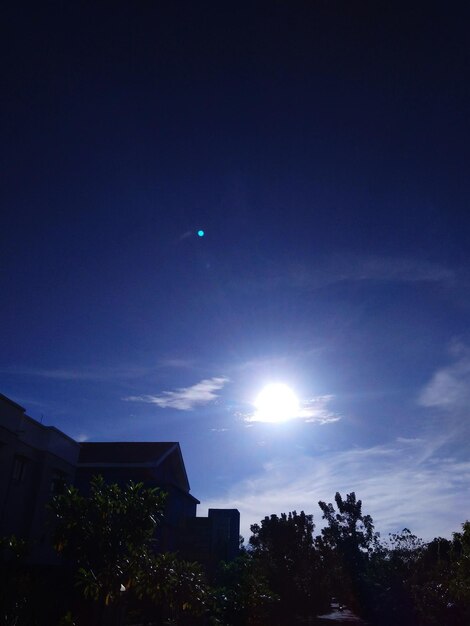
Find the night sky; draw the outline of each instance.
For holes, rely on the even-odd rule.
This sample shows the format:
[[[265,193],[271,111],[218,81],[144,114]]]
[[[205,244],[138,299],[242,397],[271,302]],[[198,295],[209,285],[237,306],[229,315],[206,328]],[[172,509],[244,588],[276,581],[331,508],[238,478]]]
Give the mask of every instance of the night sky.
[[[201,515],[212,505],[241,509],[243,534],[266,514],[303,509],[322,523],[317,502],[355,489],[382,534],[407,527],[425,538],[451,535],[470,514],[470,191],[469,160],[470,10],[466,3],[360,1],[250,2],[142,2],[74,2],[12,3],[1,11],[1,68],[0,391],[26,408],[28,414],[81,440],[180,441],[193,494],[201,500]],[[263,387],[274,381],[289,385],[301,401],[298,414],[281,424],[257,420],[253,402]]]

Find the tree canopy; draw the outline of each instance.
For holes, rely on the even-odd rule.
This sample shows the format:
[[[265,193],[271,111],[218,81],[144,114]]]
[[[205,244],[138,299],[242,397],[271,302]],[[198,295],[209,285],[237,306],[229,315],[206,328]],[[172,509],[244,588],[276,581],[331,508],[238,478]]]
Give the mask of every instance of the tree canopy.
[[[329,609],[332,597],[347,605],[372,626],[468,626],[470,622],[470,522],[466,521],[451,539],[436,538],[427,544],[406,528],[383,540],[375,530],[373,518],[364,512],[362,502],[353,491],[345,495],[335,494],[334,503],[318,502],[325,526],[315,535],[314,515],[295,511],[267,516],[252,527],[248,545],[234,561],[220,564],[218,573],[208,581],[202,565],[182,560],[177,554],[159,554],[154,533],[164,517],[165,493],[132,482],[122,487],[95,476],[86,495],[69,486],[54,497],[50,506],[54,521],[54,544],[63,558],[61,580],[35,571],[27,564],[28,545],[13,537],[0,540],[1,618],[7,626],[94,625],[122,626],[126,624],[150,622],[183,626],[293,626],[307,623]],[[50,589],[61,590],[61,622],[50,598],[48,609],[44,600]],[[79,602],[72,592],[71,576],[81,595]]]
[[[130,482],[123,488],[115,484],[106,484],[101,476],[92,478],[89,496],[85,496],[71,485],[62,493],[53,498],[50,506],[55,518],[54,540],[56,549],[78,565],[78,583],[86,597],[103,600],[106,605],[117,599],[122,589],[130,589],[142,568],[142,563],[147,557],[150,544],[154,536],[156,528],[163,518],[164,510],[165,494],[157,489],[147,489],[141,484]]]

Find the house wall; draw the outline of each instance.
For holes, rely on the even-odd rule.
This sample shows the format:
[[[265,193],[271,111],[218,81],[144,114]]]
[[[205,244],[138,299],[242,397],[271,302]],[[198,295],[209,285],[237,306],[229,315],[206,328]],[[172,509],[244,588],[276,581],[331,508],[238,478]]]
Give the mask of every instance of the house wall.
[[[46,507],[59,481],[73,482],[79,449],[79,444],[54,427],[45,426],[27,416],[24,409],[4,396],[0,396],[0,536],[13,534],[28,540],[32,547],[31,560],[47,561],[54,558],[50,540],[51,531],[47,523],[48,512]]]
[[[180,530],[178,537],[178,550],[186,560],[197,561],[203,564],[210,575],[214,575],[221,561],[232,561],[239,553],[240,515],[238,509],[209,509],[207,517],[188,518]]]
[[[213,528],[213,547],[212,547],[214,558],[218,560],[231,561],[239,554],[240,528],[240,512],[236,509],[209,509],[208,512],[209,519],[212,520]]]

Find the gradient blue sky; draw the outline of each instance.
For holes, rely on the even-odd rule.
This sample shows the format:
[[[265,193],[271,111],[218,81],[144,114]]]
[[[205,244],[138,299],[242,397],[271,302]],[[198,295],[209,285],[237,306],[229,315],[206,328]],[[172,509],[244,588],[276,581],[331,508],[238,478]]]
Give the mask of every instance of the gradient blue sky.
[[[426,2],[272,2],[10,3],[2,18],[1,182],[2,226],[0,232],[0,391],[26,407],[29,414],[82,440],[165,440],[180,441],[194,495],[201,500],[201,514],[210,506],[239,507],[245,536],[249,526],[267,514],[302,508],[320,520],[318,499],[332,501],[335,491],[355,491],[383,534],[406,527],[426,538],[447,536],[469,517],[470,285],[469,71],[468,6]],[[251,422],[254,397],[271,380],[289,383],[301,399],[303,415],[287,424]]]

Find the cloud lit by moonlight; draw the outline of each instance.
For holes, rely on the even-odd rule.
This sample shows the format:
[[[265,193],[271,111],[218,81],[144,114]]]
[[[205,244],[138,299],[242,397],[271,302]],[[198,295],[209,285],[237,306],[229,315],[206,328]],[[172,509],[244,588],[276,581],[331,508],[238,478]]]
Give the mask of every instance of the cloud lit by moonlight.
[[[276,381],[265,386],[257,396],[254,402],[255,411],[243,418],[248,422],[282,423],[298,419],[307,422],[314,422],[322,424],[338,421],[340,416],[332,412],[327,405],[334,398],[330,395],[317,396],[301,403],[295,392],[287,385]]]

